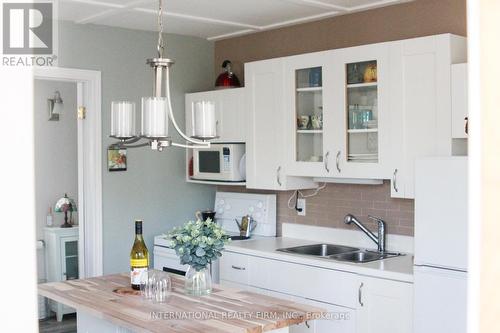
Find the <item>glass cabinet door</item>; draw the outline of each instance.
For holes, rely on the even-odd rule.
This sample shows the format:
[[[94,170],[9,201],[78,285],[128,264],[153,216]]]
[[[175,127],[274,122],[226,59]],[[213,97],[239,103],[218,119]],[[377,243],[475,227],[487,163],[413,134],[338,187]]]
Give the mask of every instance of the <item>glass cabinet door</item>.
[[[70,280],[79,278],[78,255],[78,237],[65,237],[61,239],[61,246],[62,264],[62,268],[63,280]]]
[[[358,62],[346,64],[346,97],[347,141],[347,162],[368,163],[378,163],[379,159],[379,153],[378,141],[379,133],[378,121],[379,117],[378,108],[378,95],[377,60]]]
[[[296,135],[295,162],[323,162],[323,108],[322,67],[313,67],[295,70],[295,103]]]

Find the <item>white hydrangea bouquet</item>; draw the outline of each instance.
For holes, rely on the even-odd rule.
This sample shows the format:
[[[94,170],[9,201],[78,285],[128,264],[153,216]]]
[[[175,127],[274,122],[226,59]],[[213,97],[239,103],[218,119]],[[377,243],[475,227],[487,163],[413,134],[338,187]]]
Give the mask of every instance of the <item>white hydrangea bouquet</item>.
[[[197,271],[205,270],[209,264],[221,256],[225,245],[229,243],[230,238],[221,227],[221,226],[209,219],[205,221],[198,220],[188,222],[181,227],[176,227],[167,234],[163,236],[170,241],[169,247],[176,250],[176,254],[179,256],[181,265],[189,265]]]

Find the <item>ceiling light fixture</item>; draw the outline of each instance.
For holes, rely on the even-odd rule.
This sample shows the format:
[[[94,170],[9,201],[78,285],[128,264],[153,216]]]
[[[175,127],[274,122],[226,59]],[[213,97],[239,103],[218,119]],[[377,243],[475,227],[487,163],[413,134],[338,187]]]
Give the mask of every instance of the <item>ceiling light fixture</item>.
[[[141,127],[140,136],[137,136],[135,123],[136,115],[135,103],[127,101],[113,101],[111,107],[111,137],[120,140],[110,146],[115,147],[127,147],[131,148],[149,146],[154,150],[161,151],[166,147],[174,146],[184,148],[210,148],[209,140],[217,138],[215,115],[215,104],[211,101],[200,101],[192,104],[192,131],[191,136],[186,135],[179,127],[173,115],[170,92],[170,67],[175,63],[172,59],[164,58],[163,21],[163,7],[162,0],[159,0],[158,19],[158,40],[157,47],[158,57],[147,59],[146,63],[152,67],[154,72],[154,80],[153,97],[142,97],[141,108]],[[171,121],[178,134],[187,141],[185,144],[173,142],[169,134],[169,120]],[[138,141],[145,138],[149,142],[142,143]]]

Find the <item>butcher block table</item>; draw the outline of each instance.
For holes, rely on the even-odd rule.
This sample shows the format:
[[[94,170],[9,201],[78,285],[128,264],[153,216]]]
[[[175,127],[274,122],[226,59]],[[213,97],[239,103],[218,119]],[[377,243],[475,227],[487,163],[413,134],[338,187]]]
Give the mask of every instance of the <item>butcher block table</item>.
[[[255,293],[215,285],[210,295],[201,297],[186,295],[184,291],[184,277],[172,275],[172,293],[165,303],[156,303],[145,299],[130,288],[130,274],[117,274],[92,278],[49,283],[39,285],[39,294],[76,309],[77,313],[77,327],[79,333],[134,332],[193,333],[201,332],[206,333],[255,333],[264,332],[287,333],[289,326],[319,317],[324,311],[321,309]]]

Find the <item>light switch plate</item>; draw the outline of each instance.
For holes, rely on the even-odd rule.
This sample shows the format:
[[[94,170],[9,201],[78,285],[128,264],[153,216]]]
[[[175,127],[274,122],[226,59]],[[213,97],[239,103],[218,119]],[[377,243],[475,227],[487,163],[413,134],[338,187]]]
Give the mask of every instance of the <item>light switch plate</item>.
[[[306,214],[306,199],[302,198],[298,199],[297,200],[297,207],[298,209],[302,209],[302,211],[297,211],[297,214],[300,216],[305,216]]]

